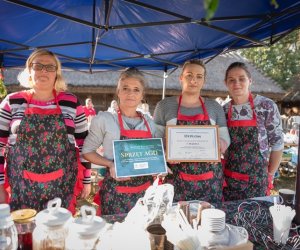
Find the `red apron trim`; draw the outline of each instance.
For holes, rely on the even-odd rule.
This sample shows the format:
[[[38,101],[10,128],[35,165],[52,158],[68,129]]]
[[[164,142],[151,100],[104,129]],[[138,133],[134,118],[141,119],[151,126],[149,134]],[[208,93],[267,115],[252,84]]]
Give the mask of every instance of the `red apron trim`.
[[[244,174],[236,172],[231,171],[227,169],[225,169],[224,172],[225,176],[228,177],[238,180],[246,181],[249,182],[249,176],[248,174]]]
[[[52,109],[43,109],[36,107],[32,107],[34,108],[27,108],[25,112],[25,114],[30,114],[47,115],[52,115],[61,114],[61,110],[56,109],[58,108]]]
[[[152,136],[150,131],[150,135],[148,131],[136,130],[121,130],[121,135],[128,138],[151,138]]]
[[[151,184],[151,182],[150,181],[146,182],[146,183],[139,186],[132,187],[122,186],[116,186],[116,191],[119,193],[138,193],[146,190]]]
[[[118,115],[118,119],[120,126],[120,135],[129,138],[152,138],[151,130],[149,125],[142,113],[139,113],[140,117],[142,118],[147,129],[148,130],[125,130],[124,128],[123,121],[120,109],[117,111]]]
[[[30,108],[29,105],[31,102],[33,95],[33,93],[27,93],[27,96],[25,97],[27,101],[28,105],[27,104],[27,109],[25,110],[25,114],[30,114],[47,115],[54,115],[61,114],[62,112],[60,107],[58,103],[57,95],[55,90],[53,90],[53,95],[55,100],[56,106],[56,108],[50,109],[42,109],[38,107],[34,107]]]
[[[195,121],[199,120],[203,121],[204,120],[209,120],[209,118],[208,113],[204,104],[201,97],[199,95],[199,98],[202,108],[204,114],[198,114],[190,116],[181,114],[180,109],[182,97],[180,94],[179,101],[177,115],[177,120],[191,121]]]
[[[227,125],[229,127],[256,127],[257,125],[257,124],[256,120],[237,120],[231,121],[233,120],[228,120]]]
[[[82,165],[78,157],[79,157],[79,150],[80,149],[76,148],[76,152],[78,167],[78,171],[75,185],[74,185],[72,198],[67,209],[74,215],[76,214],[77,197],[79,196],[83,189],[83,185],[82,181],[84,177],[84,175],[83,173],[86,168]]]
[[[255,110],[253,98],[251,92],[250,92],[248,97],[252,111],[252,119],[250,120],[231,120],[232,116],[232,103],[233,101],[230,102],[230,104],[228,112],[228,117],[227,126],[230,127],[257,127],[257,122]]]
[[[209,171],[209,172],[202,174],[197,175],[193,175],[182,172],[179,173],[180,178],[186,181],[202,181],[212,179],[214,176],[213,171]]]
[[[23,170],[23,178],[38,182],[46,182],[50,181],[55,180],[63,176],[63,169],[59,169],[59,170],[50,173],[40,174],[35,173],[25,170]]]

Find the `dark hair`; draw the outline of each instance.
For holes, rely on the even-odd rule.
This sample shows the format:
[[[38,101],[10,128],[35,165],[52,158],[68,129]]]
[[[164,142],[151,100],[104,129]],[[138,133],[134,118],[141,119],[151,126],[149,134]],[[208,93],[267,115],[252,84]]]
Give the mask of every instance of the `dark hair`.
[[[231,64],[230,64],[227,69],[225,75],[225,82],[228,76],[229,71],[234,68],[239,68],[243,69],[246,73],[249,79],[253,78],[251,76],[251,74],[248,68],[245,63],[241,62],[235,62]]]
[[[203,61],[199,59],[191,59],[189,60],[188,60],[184,63],[182,67],[182,71],[181,74],[182,74],[186,67],[191,64],[195,64],[200,66],[203,67],[204,71],[204,75],[206,78],[206,69],[205,65]]]

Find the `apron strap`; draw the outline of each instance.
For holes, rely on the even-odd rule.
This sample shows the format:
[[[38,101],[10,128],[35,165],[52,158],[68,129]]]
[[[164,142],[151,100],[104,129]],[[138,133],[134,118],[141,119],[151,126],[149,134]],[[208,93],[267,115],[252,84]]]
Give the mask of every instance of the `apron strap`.
[[[119,108],[117,112],[118,116],[118,120],[120,125],[120,132],[121,136],[124,136],[130,138],[134,138],[132,137],[139,138],[151,138],[152,136],[150,127],[143,114],[139,112],[138,113],[140,117],[144,122],[145,125],[147,129],[146,131],[144,130],[125,130],[123,123],[123,121],[120,109]],[[130,134],[132,133],[136,134],[133,136]]]
[[[249,96],[249,100],[252,111],[252,119],[250,120],[232,120],[232,103],[233,101],[230,102],[230,104],[228,112],[227,126],[230,127],[256,127],[257,125],[257,121],[254,104],[253,97],[250,91]]]
[[[62,114],[60,113],[62,113],[61,109],[58,103],[57,95],[55,90],[53,90],[54,99],[55,99],[56,108],[54,109],[42,109],[38,107],[34,107],[30,108],[29,106],[31,102],[33,97],[33,93],[29,92],[26,99],[27,101],[27,107],[25,111],[25,113],[26,115],[31,114],[48,115]]]
[[[180,94],[179,99],[177,114],[177,119],[180,120],[190,121],[205,120],[209,120],[209,116],[203,101],[201,97],[199,95],[199,100],[201,104],[202,108],[204,114],[199,114],[188,116],[190,115],[183,115],[180,111],[181,104],[182,98],[182,94],[181,96]]]

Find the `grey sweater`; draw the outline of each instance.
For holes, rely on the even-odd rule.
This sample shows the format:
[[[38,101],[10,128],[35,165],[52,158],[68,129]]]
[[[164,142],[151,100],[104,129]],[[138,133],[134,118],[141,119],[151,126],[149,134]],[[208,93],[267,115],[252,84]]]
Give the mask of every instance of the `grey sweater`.
[[[177,121],[178,104],[176,96],[168,97],[160,101],[156,106],[154,113],[154,120],[157,125],[158,132],[158,137],[165,137],[165,125],[176,125]],[[228,146],[230,143],[230,138],[228,130],[225,116],[224,111],[221,105],[214,100],[205,98],[203,100],[210,119],[211,125],[219,125],[219,134],[222,139],[226,141]],[[203,114],[203,110],[202,107],[188,108],[181,106],[181,113],[185,115],[190,115]]]
[[[113,140],[120,140],[120,128],[117,113],[104,112],[100,112],[92,119],[89,131],[89,133],[84,142],[82,152],[83,154],[93,152],[97,150],[103,144],[104,152],[104,157],[111,160],[113,159]],[[131,129],[140,130],[147,130],[143,120],[139,119],[130,118],[122,116],[124,128],[127,130]],[[153,137],[157,137],[156,132],[156,126],[152,119],[148,116],[144,115],[148,123]]]

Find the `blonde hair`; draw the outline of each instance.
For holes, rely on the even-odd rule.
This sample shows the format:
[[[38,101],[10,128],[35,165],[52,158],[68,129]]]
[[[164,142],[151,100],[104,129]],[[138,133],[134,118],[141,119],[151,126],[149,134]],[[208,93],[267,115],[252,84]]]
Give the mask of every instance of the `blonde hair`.
[[[35,58],[41,56],[48,55],[46,56],[51,56],[54,60],[57,68],[56,73],[56,78],[54,86],[55,90],[58,92],[67,90],[67,86],[62,76],[62,71],[61,64],[59,60],[56,55],[52,52],[44,49],[37,49],[29,56],[27,60],[25,65],[25,69],[18,75],[18,80],[20,83],[20,85],[26,88],[32,88],[33,84],[31,79],[30,72],[31,65]]]
[[[120,74],[116,90],[118,94],[118,89],[119,91],[121,81],[127,78],[133,78],[137,79],[141,83],[143,90],[143,94],[144,96],[146,85],[146,80],[142,72],[137,69],[133,68],[129,68]]]
[[[184,71],[187,66],[193,64],[201,66],[204,70],[204,77],[206,77],[206,68],[205,64],[202,60],[198,59],[192,59],[185,61],[185,62],[182,67],[181,75],[182,75]]]

